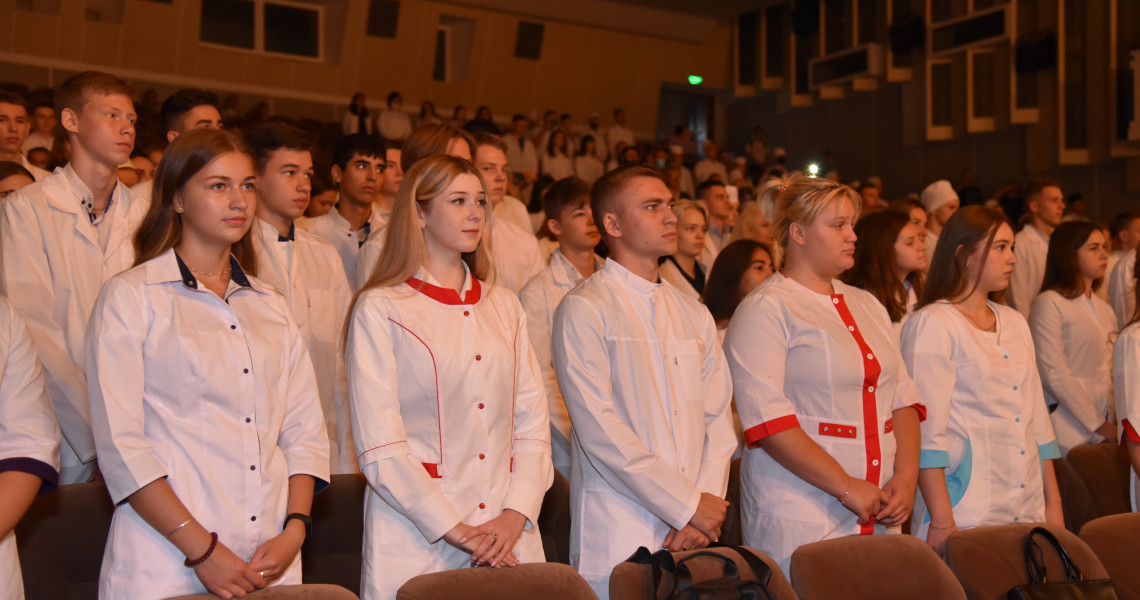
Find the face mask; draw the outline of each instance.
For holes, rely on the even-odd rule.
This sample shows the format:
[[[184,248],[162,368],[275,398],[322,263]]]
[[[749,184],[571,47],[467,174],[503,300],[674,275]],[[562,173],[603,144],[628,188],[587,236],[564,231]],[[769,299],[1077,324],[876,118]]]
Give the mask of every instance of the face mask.
[[[663,169],[666,165],[666,160],[664,159],[660,159],[660,158],[656,160],[656,167],[659,169]]]

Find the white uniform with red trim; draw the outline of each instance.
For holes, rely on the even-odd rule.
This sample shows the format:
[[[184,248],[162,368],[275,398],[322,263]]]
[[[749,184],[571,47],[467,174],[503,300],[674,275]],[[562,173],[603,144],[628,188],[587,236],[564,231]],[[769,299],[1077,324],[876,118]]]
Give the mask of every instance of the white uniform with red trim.
[[[736,447],[729,412],[731,383],[712,317],[704,306],[688,298],[668,283],[652,283],[609,259],[601,270],[569,292],[555,311],[552,348],[556,373],[573,425],[571,476],[571,526],[570,561],[603,600],[608,599],[610,571],[640,547],[659,548],[671,528],[682,529],[693,517],[702,492],[725,497],[730,459]]]
[[[440,539],[457,524],[479,525],[512,508],[529,520],[514,551],[522,562],[543,562],[544,556],[537,520],[544,494],[552,482],[550,434],[545,395],[526,329],[526,316],[514,294],[499,285],[486,287],[468,272],[461,297],[455,290],[443,289],[422,268],[416,277],[396,286],[370,289],[361,294],[351,316],[346,353],[353,433],[360,466],[371,487],[366,495],[361,592],[362,600],[392,599],[401,585],[417,575],[465,567],[471,556]]]
[[[947,484],[956,525],[959,529],[1019,522],[1044,522],[1045,508],[1041,460],[1061,457],[1046,408],[1029,328],[1024,318],[1011,307],[988,303],[997,316],[997,332],[979,331],[952,303],[940,301],[920,309],[903,328],[903,356],[928,408],[928,419],[922,427],[920,468],[945,468]],[[916,499],[911,528],[912,534],[925,539],[930,519],[920,492]]]
[[[857,525],[857,517],[832,496],[791,473],[760,448],[758,442],[766,437],[799,426],[851,475],[882,487],[893,477],[896,446],[892,418],[893,410],[913,406],[922,418],[924,410],[916,389],[905,370],[887,311],[871,294],[835,280],[833,295],[818,294],[779,273],[740,303],[730,323],[725,342],[739,412],[749,448],[745,451],[741,471],[741,508],[745,544],[768,553],[787,571],[793,550],[808,543],[855,534],[887,533],[889,528],[879,525]]]
[[[1120,425],[1120,436],[1123,444],[1125,438],[1136,444],[1140,444],[1140,435],[1137,428],[1140,427],[1140,323],[1133,323],[1124,329],[1116,340],[1113,353],[1113,372],[1116,406]],[[1131,507],[1134,512],[1140,510],[1140,479],[1134,466],[1131,472]]]

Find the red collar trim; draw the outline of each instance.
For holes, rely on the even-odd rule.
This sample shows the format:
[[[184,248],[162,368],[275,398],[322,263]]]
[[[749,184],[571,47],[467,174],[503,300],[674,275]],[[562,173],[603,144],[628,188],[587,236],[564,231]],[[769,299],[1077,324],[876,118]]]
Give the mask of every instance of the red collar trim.
[[[472,277],[472,286],[466,293],[466,297],[461,299],[456,291],[452,289],[448,289],[433,285],[410,276],[404,283],[423,294],[443,304],[450,305],[472,305],[478,302],[481,297],[481,285],[477,278]]]

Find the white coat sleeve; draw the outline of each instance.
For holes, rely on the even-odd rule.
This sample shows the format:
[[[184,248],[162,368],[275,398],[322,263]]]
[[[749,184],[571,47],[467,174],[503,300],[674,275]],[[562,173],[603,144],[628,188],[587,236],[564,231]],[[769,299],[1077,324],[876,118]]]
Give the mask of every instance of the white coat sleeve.
[[[83,366],[75,363],[68,349],[61,324],[56,321],[52,311],[56,302],[50,267],[43,251],[42,233],[31,203],[21,198],[5,201],[0,212],[0,291],[24,317],[45,373],[49,396],[63,436],[80,459],[85,463],[95,459],[96,447],[92,434],[86,377]]]
[[[1041,459],[1054,459],[1061,458],[1060,448],[1053,430],[1051,421],[1045,401],[1041,378],[1036,368],[1028,368],[1020,386],[1026,395],[1032,400],[1033,412],[1031,417],[1033,421],[1031,426],[1039,449]],[[1035,356],[1032,336],[1027,323],[1020,319],[1014,319],[1024,342],[1025,358]]]
[[[736,310],[725,335],[724,349],[731,374],[735,402],[745,434],[745,444],[756,448],[761,440],[777,433],[800,426],[794,405],[788,397],[784,388],[786,366],[791,334],[781,307],[762,295],[753,295],[745,299]]]
[[[732,394],[732,382],[727,362],[719,340],[715,323],[707,310],[702,307],[705,319],[704,352],[701,374],[705,408],[705,436],[703,448],[701,469],[696,481],[696,486],[699,491],[724,498],[727,492],[729,469],[733,454],[737,449],[737,440],[733,425],[731,410]]]
[[[1043,387],[1088,431],[1095,431],[1105,420],[1105,414],[1097,414],[1093,400],[1071,370],[1064,343],[1064,317],[1059,295],[1048,293],[1037,296],[1030,313],[1029,324],[1036,353],[1036,364]]]
[[[917,312],[904,326],[902,336],[902,355],[908,371],[924,402],[927,414],[921,428],[920,459],[919,468],[945,468],[950,466],[947,430],[949,423],[953,393],[955,389],[957,368],[952,359],[955,344],[948,326],[936,312],[937,306]]]
[[[1014,252],[1019,264],[1014,267],[1008,291],[1007,299],[1010,305],[1028,319],[1033,299],[1040,291],[1041,281],[1034,281],[1037,270],[1034,266],[1037,260],[1030,246],[1025,237],[1018,235],[1022,239],[1015,244]],[[1029,235],[1033,235],[1030,231]]]
[[[572,294],[565,297],[555,312],[552,339],[552,351],[559,384],[572,420],[574,433],[591,465],[612,488],[645,508],[675,529],[681,530],[694,515],[700,499],[700,491],[672,465],[648,449],[633,430],[622,419],[613,400],[612,376],[604,327],[604,307],[597,307]]]
[[[53,490],[58,484],[60,432],[46,392],[44,377],[31,337],[23,320],[7,301],[0,297],[0,322],[3,326],[0,330],[0,472],[9,471],[27,472],[42,479],[41,493]]]
[[[520,292],[519,298],[527,316],[527,327],[531,346],[538,363],[546,393],[549,410],[549,418],[552,426],[564,440],[569,441],[571,433],[570,416],[558,385],[551,352],[551,330],[553,309],[543,282],[543,278],[533,278]]]
[[[310,475],[316,478],[316,491],[322,491],[330,482],[330,446],[313,364],[301,334],[286,307],[283,311],[289,318],[289,334],[288,347],[283,349],[286,362],[284,372],[288,378],[285,413],[277,443],[285,458],[289,476],[301,474]]]
[[[1140,334],[1140,330],[1134,328],[1118,337],[1113,349],[1114,383],[1115,404],[1123,433],[1121,437],[1122,442],[1127,437],[1134,443],[1140,443],[1140,438],[1137,434],[1140,429]]]
[[[1117,317],[1118,326],[1122,329],[1130,322],[1135,311],[1135,296],[1134,291],[1136,283],[1134,276],[1134,269],[1137,252],[1133,251],[1121,257],[1109,275],[1109,299],[1112,307]]]
[[[348,312],[352,299],[352,291],[342,269],[335,270],[333,276],[337,281],[336,287],[337,293],[336,321],[337,325],[336,366],[333,400],[333,407],[336,417],[336,431],[339,456],[332,458],[337,467],[337,473],[353,473],[359,470],[355,455],[352,435],[347,376],[343,344],[339,341],[342,337]],[[341,267],[338,259],[333,265]]]
[[[433,543],[461,522],[460,514],[429,476],[419,460],[414,457],[406,436],[398,398],[397,364],[390,335],[390,324],[384,306],[386,300],[364,294],[359,297],[351,315],[345,356],[353,436],[359,464],[371,488],[389,505],[412,522],[428,542]]]
[[[95,304],[85,336],[87,376],[91,384],[89,389],[93,432],[100,460],[100,468],[113,501],[119,503],[144,486],[168,474],[154,455],[145,431],[144,380],[143,345],[151,316],[140,291],[117,276],[106,283]]]
[[[513,411],[512,467],[510,484],[504,502],[504,508],[513,509],[527,517],[530,529],[536,524],[545,494],[553,482],[553,469],[551,457],[550,430],[546,395],[541,381],[539,367],[528,336],[527,327],[527,318],[519,306],[516,358],[516,396]]]

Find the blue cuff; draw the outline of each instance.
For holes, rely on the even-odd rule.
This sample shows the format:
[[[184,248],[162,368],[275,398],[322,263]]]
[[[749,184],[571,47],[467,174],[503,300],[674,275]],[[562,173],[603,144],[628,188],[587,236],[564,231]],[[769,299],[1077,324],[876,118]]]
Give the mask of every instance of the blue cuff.
[[[1058,441],[1054,440],[1046,444],[1038,446],[1039,454],[1042,460],[1057,459],[1061,458]]]
[[[920,455],[920,468],[946,468],[950,466],[948,451],[938,450],[921,450]]]

